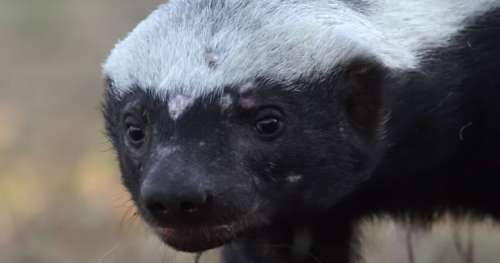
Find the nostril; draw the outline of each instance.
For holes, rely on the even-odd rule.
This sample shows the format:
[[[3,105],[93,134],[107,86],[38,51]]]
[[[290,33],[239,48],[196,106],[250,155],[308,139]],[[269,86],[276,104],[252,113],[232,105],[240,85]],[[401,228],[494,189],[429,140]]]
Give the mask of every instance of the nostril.
[[[160,215],[164,215],[168,213],[168,210],[166,206],[159,202],[151,202],[151,203],[147,205],[148,210],[152,212],[153,214]]]
[[[197,220],[202,214],[207,213],[210,209],[211,195],[201,191],[197,191],[187,187],[183,187],[179,189],[174,189],[163,187],[157,189],[155,185],[147,184],[141,190],[143,206],[150,216],[159,222],[166,224],[173,224],[183,220]]]
[[[197,214],[206,210],[209,206],[212,201],[212,197],[211,194],[207,193],[202,193],[195,195],[189,197],[191,198],[186,198],[180,202],[178,204],[178,208],[181,213],[190,214]]]

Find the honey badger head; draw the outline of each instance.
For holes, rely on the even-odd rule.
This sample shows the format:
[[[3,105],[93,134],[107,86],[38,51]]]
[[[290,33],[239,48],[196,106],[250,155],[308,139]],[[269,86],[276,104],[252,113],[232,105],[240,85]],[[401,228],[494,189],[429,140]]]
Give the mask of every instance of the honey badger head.
[[[422,45],[434,46],[443,44],[448,37],[439,38],[451,27],[439,27],[435,38],[430,38],[427,31],[405,32],[387,29],[395,15],[381,16],[370,15],[375,1],[355,1],[313,0],[309,1],[257,0],[171,0],[146,19],[124,40],[117,45],[104,65],[108,85],[104,111],[109,135],[118,154],[123,180],[145,221],[151,225],[165,242],[177,249],[187,251],[200,251],[219,246],[251,231],[286,218],[297,220],[308,214],[321,213],[336,204],[368,178],[381,156],[384,143],[384,120],[387,116],[386,92],[397,72],[417,67]],[[379,1],[392,3],[391,9],[397,10],[398,1]]]

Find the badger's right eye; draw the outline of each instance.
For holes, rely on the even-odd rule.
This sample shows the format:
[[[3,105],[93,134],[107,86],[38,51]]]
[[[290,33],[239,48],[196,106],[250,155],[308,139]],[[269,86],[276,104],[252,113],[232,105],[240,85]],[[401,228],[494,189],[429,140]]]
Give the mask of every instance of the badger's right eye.
[[[129,140],[135,144],[141,144],[144,142],[146,135],[144,129],[140,127],[131,125],[127,127],[127,133]]]
[[[136,120],[135,118],[129,118],[131,117],[127,118],[126,118],[125,122],[126,134],[126,143],[130,146],[134,148],[140,148],[145,142],[147,138],[147,133],[146,129],[145,124],[141,122]]]

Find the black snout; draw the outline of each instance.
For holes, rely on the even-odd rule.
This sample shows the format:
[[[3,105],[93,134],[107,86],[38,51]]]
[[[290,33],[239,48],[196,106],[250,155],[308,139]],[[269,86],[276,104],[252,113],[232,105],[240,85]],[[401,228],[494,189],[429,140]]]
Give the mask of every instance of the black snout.
[[[186,183],[188,182],[177,183],[173,182],[150,181],[143,184],[141,191],[142,201],[145,208],[155,220],[162,224],[175,225],[189,223],[200,223],[209,211],[211,206],[211,193],[199,182]]]

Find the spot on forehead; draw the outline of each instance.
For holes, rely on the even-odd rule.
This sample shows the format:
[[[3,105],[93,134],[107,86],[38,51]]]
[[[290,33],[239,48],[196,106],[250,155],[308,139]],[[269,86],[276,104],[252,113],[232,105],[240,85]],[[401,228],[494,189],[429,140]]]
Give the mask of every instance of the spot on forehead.
[[[250,109],[254,108],[257,104],[256,100],[254,98],[250,97],[244,97],[239,100],[239,104],[242,108],[246,109]]]
[[[174,120],[177,120],[189,107],[193,105],[195,98],[182,95],[177,95],[168,100],[168,104],[170,117]]]
[[[233,97],[229,94],[224,94],[220,99],[220,104],[222,111],[225,111],[229,109],[233,104]]]
[[[255,83],[253,81],[249,81],[249,82],[244,83],[239,87],[239,91],[240,95],[244,95],[246,94],[256,87]]]
[[[253,108],[256,104],[255,98],[253,98],[251,93],[257,86],[254,81],[249,81],[239,85],[239,86],[237,90],[240,96],[239,103],[240,106],[246,109],[248,109]]]

